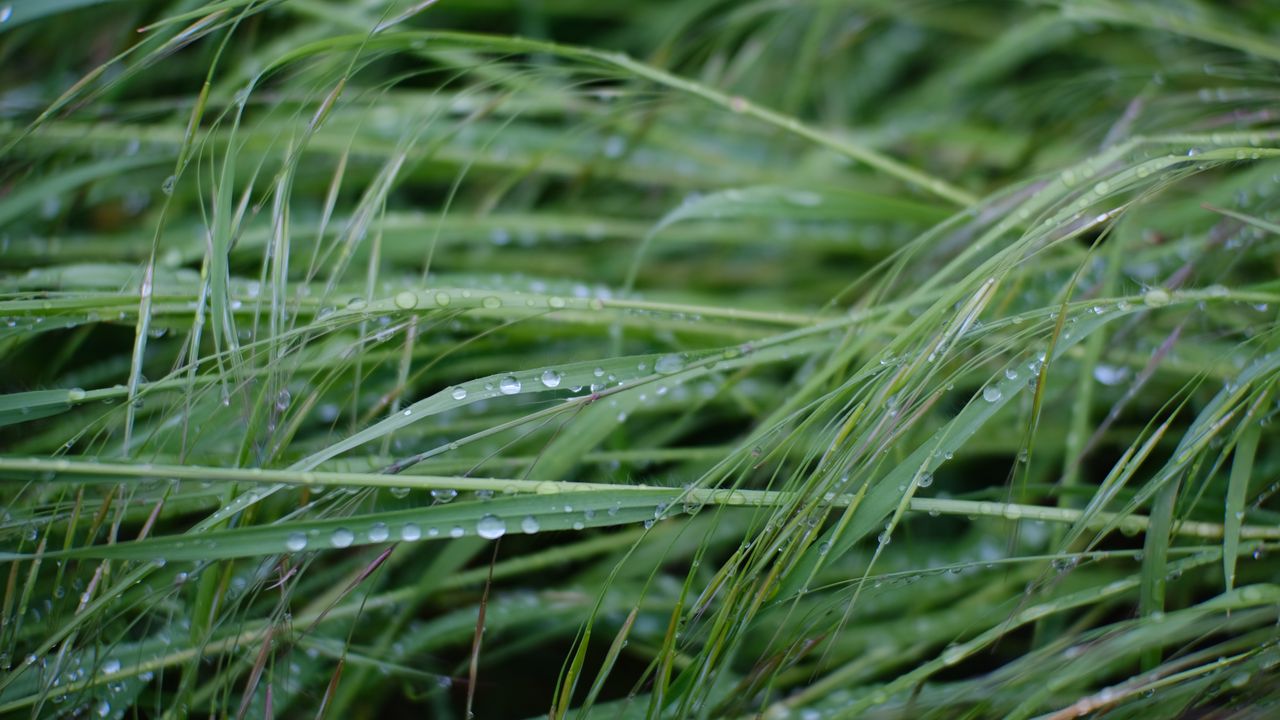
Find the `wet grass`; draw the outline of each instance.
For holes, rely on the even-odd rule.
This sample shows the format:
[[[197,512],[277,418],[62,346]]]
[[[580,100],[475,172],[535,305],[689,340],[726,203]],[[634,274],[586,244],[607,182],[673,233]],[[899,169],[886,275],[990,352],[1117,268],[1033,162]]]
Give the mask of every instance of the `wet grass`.
[[[1264,4],[1048,3],[341,3],[318,0],[118,3],[21,1],[0,7],[0,532],[0,715],[16,717],[637,717],[889,718],[1265,716],[1277,706],[1277,469],[1280,127],[1276,126],[1276,13]]]

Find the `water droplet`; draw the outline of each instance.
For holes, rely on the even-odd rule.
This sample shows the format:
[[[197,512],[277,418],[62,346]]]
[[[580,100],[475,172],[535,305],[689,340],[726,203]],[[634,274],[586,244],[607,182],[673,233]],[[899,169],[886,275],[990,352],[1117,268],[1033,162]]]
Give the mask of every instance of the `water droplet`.
[[[100,717],[106,717],[110,714],[112,709],[110,703],[106,700],[101,700],[96,709],[97,715]]]
[[[119,672],[121,668],[121,663],[118,659],[110,658],[105,661],[102,666],[102,673],[110,675]]]
[[[162,182],[161,191],[166,195],[172,195],[176,184],[177,179],[175,175],[170,175]]]
[[[543,385],[549,388],[554,388],[560,385],[562,378],[561,373],[551,369],[547,369],[542,373],[540,378]]]
[[[499,383],[499,389],[502,394],[509,395],[513,395],[519,393],[522,386],[520,380],[513,376],[505,376]]]
[[[985,401],[993,403],[999,401],[1002,397],[1002,391],[997,387],[993,386],[989,386],[983,389],[983,398]]]
[[[964,656],[964,649],[958,646],[945,648],[941,658],[944,664],[949,665],[954,665],[962,660]]]
[[[480,519],[477,523],[476,530],[478,535],[483,538],[493,540],[502,537],[506,532],[506,524],[504,520],[492,514],[487,514]]]
[[[86,392],[82,389],[78,388],[73,388],[68,391],[68,400],[71,402],[79,402],[84,400],[86,396]]]
[[[5,6],[2,8],[0,8],[0,23],[5,23],[11,18],[13,10],[12,11],[12,6]]]
[[[275,407],[277,411],[284,412],[288,407],[291,401],[291,392],[287,389],[281,389],[277,395],[275,402]]]
[[[618,135],[611,135],[605,141],[603,151],[605,156],[609,158],[616,158],[621,156],[625,150],[626,146],[626,142],[624,138]]]
[[[397,307],[406,310],[414,309],[418,303],[418,297],[416,293],[411,291],[403,291],[394,296],[394,303]]]
[[[1098,364],[1094,369],[1093,376],[1099,383],[1110,386],[1118,385],[1126,380],[1129,374],[1128,368],[1114,366],[1103,364]]]
[[[401,538],[406,541],[416,541],[420,539],[422,535],[422,531],[418,525],[414,523],[406,523],[401,530]]]
[[[932,485],[934,480],[933,474],[929,473],[924,473],[919,479],[917,483],[918,487],[924,488]]]
[[[495,296],[487,296],[482,301],[482,307],[489,309],[496,309],[501,307],[502,303],[501,299]]]
[[[434,294],[434,300],[439,307],[445,307],[449,305],[451,301],[451,296],[446,292],[441,291]]]
[[[389,528],[385,523],[379,522],[371,526],[368,532],[368,537],[371,542],[378,543],[386,541],[389,536]]]
[[[330,544],[336,548],[345,548],[351,545],[354,540],[354,534],[349,530],[345,528],[340,528],[333,531],[330,537]]]
[[[305,534],[301,532],[293,532],[287,536],[285,545],[288,550],[294,552],[299,552],[305,549],[307,545],[307,538]]]
[[[669,354],[660,357],[655,363],[654,368],[656,372],[663,374],[669,374],[678,372],[684,368],[684,361],[681,356],[674,354]]]
[[[464,388],[460,387],[455,387],[450,393],[452,398],[459,401],[464,400],[467,396],[467,392]]]
[[[1161,288],[1151,288],[1143,295],[1143,302],[1149,307],[1155,308],[1168,305],[1171,299],[1169,293]]]
[[[540,523],[536,518],[530,515],[531,516],[525,516],[521,522],[521,528],[524,533],[529,534],[536,534],[540,529]]]
[[[1017,380],[1019,376],[1017,371],[1011,368],[1005,370],[1004,374],[1007,379],[1011,380]]]
[[[430,490],[430,493],[434,501],[438,503],[449,503],[457,497],[458,491],[454,489],[445,488],[443,489],[438,488]]]
[[[459,538],[465,536],[465,529],[460,526],[454,526],[450,531],[450,536],[454,538]]]
[[[814,207],[819,206],[822,202],[822,196],[817,193],[808,191],[795,191],[787,194],[786,199],[790,202],[796,205],[806,207]]]

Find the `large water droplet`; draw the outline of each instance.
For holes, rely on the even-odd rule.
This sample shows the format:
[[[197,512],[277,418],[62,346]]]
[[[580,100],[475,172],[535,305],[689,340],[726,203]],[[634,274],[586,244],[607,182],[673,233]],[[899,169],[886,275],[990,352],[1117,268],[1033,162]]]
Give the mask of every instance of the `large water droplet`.
[[[345,528],[340,528],[333,531],[330,537],[330,544],[336,548],[345,548],[351,545],[354,540],[354,534],[349,530]]]
[[[521,528],[524,533],[529,534],[536,534],[540,529],[540,525],[537,519],[531,515],[529,516],[525,516],[521,522]]]
[[[285,545],[287,549],[293,552],[299,552],[305,549],[307,545],[307,538],[305,534],[301,532],[293,532],[287,536]]]
[[[932,473],[925,473],[918,479],[917,485],[922,488],[928,487],[932,485],[934,480]]]
[[[434,298],[437,305],[441,307],[445,307],[449,305],[451,301],[451,296],[444,291],[435,293]]]
[[[416,293],[411,291],[403,291],[394,296],[394,304],[399,308],[407,310],[415,308],[418,303],[418,297]]]
[[[1002,397],[1002,391],[997,387],[993,386],[989,386],[984,389],[982,394],[985,401],[993,403],[999,401]]]
[[[678,372],[684,368],[684,361],[681,356],[674,354],[669,354],[660,357],[655,363],[654,368],[657,373],[668,374]]]
[[[0,23],[4,23],[8,21],[11,17],[13,11],[12,6],[5,6],[0,9]]]
[[[499,385],[500,392],[506,395],[513,395],[519,393],[522,386],[520,380],[513,376],[506,376],[500,380]]]
[[[121,668],[121,663],[118,659],[110,658],[105,661],[102,666],[102,674],[113,674],[119,672]]]
[[[543,385],[549,388],[554,388],[560,385],[563,376],[558,372],[551,369],[547,369],[541,374],[540,379]]]
[[[446,489],[432,489],[430,493],[434,501],[441,503],[449,503],[457,497],[458,491],[454,489],[444,488]]]
[[[418,525],[413,523],[406,523],[401,530],[401,538],[406,541],[416,541],[420,539],[422,535],[422,531]]]
[[[277,411],[284,412],[289,407],[291,400],[291,392],[287,389],[281,389],[277,395],[274,403]]]
[[[1159,288],[1152,288],[1145,293],[1143,297],[1143,302],[1149,307],[1161,307],[1169,304],[1171,299],[1169,293],[1163,289]]]
[[[1128,368],[1112,366],[1104,364],[1098,364],[1094,369],[1093,374],[1094,378],[1099,382],[1105,385],[1111,386],[1120,384],[1126,380],[1129,374]]]
[[[368,533],[369,540],[375,543],[379,543],[387,540],[389,536],[389,528],[385,523],[379,522],[371,526]]]
[[[482,301],[482,307],[489,309],[496,309],[501,307],[502,303],[501,299],[495,296],[487,296]]]
[[[464,388],[460,387],[454,387],[450,393],[452,398],[459,401],[464,400],[467,396],[467,392]]]
[[[483,538],[492,540],[502,537],[506,532],[506,524],[504,520],[492,514],[487,514],[480,519],[477,523],[476,530],[478,535]]]

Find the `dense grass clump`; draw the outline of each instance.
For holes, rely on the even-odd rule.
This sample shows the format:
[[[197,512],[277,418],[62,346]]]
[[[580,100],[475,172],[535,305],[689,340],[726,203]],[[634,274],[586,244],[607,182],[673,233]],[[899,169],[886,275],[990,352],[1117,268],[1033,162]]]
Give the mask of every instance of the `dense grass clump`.
[[[1280,715],[1280,583],[1280,392],[1280,11],[1270,2],[655,2],[338,0],[0,0],[0,717],[804,718],[1261,717]]]

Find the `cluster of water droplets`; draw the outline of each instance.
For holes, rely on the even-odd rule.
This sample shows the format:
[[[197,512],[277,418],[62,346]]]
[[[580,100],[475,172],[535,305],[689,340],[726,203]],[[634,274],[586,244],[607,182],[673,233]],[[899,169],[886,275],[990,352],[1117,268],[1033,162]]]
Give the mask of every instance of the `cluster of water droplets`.
[[[507,534],[509,527],[507,519],[492,513],[487,513],[478,519],[470,531],[461,524],[454,524],[445,529],[434,526],[423,527],[415,522],[404,522],[396,532],[385,522],[374,522],[364,534],[369,543],[382,543],[397,539],[409,542],[419,541],[424,537],[433,538],[446,534],[453,538],[460,538],[471,532],[484,539],[495,540]],[[340,527],[326,533],[315,530],[309,532],[295,531],[288,534],[285,539],[285,549],[290,552],[301,552],[311,547],[342,549],[352,546],[358,538],[357,533],[345,527]],[[519,530],[525,534],[536,534],[543,529],[542,521],[530,513],[522,517],[518,524]],[[569,524],[575,530],[582,530],[597,518],[597,510],[588,508],[577,513],[579,517]],[[609,517],[616,516],[622,507],[619,502],[606,511]],[[456,496],[456,491],[449,490],[436,497],[447,497],[446,502]],[[659,505],[654,514],[655,519],[662,516],[667,506]],[[564,505],[564,513],[575,514],[573,505]],[[324,538],[320,545],[313,547],[312,538]],[[645,526],[653,524],[651,519]]]

